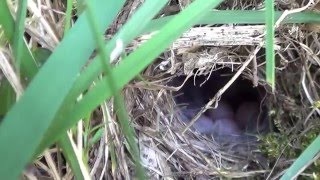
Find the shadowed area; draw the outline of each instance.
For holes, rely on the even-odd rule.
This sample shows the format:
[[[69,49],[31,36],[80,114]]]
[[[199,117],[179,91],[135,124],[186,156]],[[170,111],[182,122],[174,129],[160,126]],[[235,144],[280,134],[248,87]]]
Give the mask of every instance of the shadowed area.
[[[193,128],[200,133],[208,135],[213,135],[217,140],[227,136],[233,140],[238,139],[239,136],[249,135],[253,136],[257,134],[268,132],[270,129],[267,117],[267,108],[261,103],[262,99],[265,94],[265,90],[261,87],[252,87],[252,82],[241,78],[237,79],[221,97],[216,108],[212,107],[202,114],[198,120],[193,124]],[[213,72],[209,79],[204,76],[198,76],[194,78],[190,78],[179,91],[174,93],[179,116],[181,120],[187,124],[200,110],[209,100],[213,98],[220,88],[221,88],[229,81],[233,74],[227,68]],[[173,80],[173,84],[177,85],[182,83],[186,77],[184,76],[179,76]]]

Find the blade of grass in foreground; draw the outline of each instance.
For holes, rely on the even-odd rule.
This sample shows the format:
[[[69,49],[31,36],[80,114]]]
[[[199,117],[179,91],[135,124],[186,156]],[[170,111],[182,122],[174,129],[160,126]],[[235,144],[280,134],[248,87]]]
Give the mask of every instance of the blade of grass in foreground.
[[[129,56],[119,63],[119,65],[112,69],[112,72],[117,79],[116,89],[119,90],[127,83],[144,69],[148,65],[177,38],[186,30],[189,28],[203,16],[207,14],[202,12],[209,12],[209,9],[218,5],[222,1],[215,1],[199,0],[194,2],[169,22],[151,39],[142,45],[136,50],[129,55]],[[74,108],[69,108],[65,118],[66,120],[64,126],[59,125],[51,127],[47,135],[50,137],[55,137],[54,139],[58,138],[60,134],[72,126],[81,118],[89,113],[107,98],[110,98],[112,94],[110,87],[106,83],[110,77],[106,76],[93,87]],[[48,146],[54,142],[49,140],[47,141],[42,141],[44,146]]]
[[[149,0],[144,3],[141,6],[133,15],[129,20],[116,34],[107,44],[105,47],[107,53],[111,55],[111,51],[116,47],[117,40],[122,40],[123,47],[127,46],[133,39],[141,33],[141,32],[158,12],[167,2],[166,0],[160,1]],[[65,114],[65,111],[73,105],[72,103],[76,101],[74,100],[96,79],[100,71],[101,67],[100,56],[98,55],[90,64],[80,76],[75,83],[75,85],[70,92],[63,105],[59,114]],[[65,119],[61,116],[54,121],[53,126],[58,126],[56,125],[65,123]],[[47,138],[48,139],[52,138],[49,132],[45,137],[42,142],[47,142]],[[38,152],[42,152],[45,147],[41,145]],[[105,57],[107,58],[106,62],[110,61],[110,57]],[[50,131],[51,129],[55,129],[55,127],[49,127]],[[120,49],[119,54],[124,49]],[[134,29],[134,31],[131,30]]]
[[[108,54],[111,54],[111,52],[116,46],[117,41],[122,40],[122,48],[126,47],[130,42],[140,34],[145,27],[149,24],[152,19],[164,6],[168,1],[164,0],[161,1],[147,0],[138,10],[120,30],[116,34],[106,45],[105,49]],[[82,92],[89,87],[89,86],[97,77],[101,72],[102,68],[101,67],[101,63],[99,60],[99,56],[92,60],[92,61],[89,65],[80,76],[74,84],[80,84],[81,86],[76,85],[71,91],[71,99],[73,100]],[[116,58],[116,56],[111,59],[107,56],[106,62],[113,62]],[[124,49],[120,49],[119,53],[120,52]],[[131,30],[134,29],[134,31]]]
[[[118,119],[120,123],[120,127],[129,145],[128,149],[133,159],[136,166],[136,174],[139,180],[145,179],[145,174],[143,169],[140,163],[140,158],[137,145],[135,141],[135,136],[134,129],[130,126],[129,121],[129,117],[126,111],[124,101],[120,91],[115,88],[117,85],[116,79],[111,69],[111,66],[109,62],[109,58],[107,58],[107,52],[104,47],[104,40],[99,35],[103,32],[99,32],[99,26],[95,19],[96,19],[93,12],[91,5],[87,3],[88,15],[87,13],[88,20],[91,24],[92,32],[95,37],[98,49],[100,56],[100,61],[105,73],[110,77],[106,82],[109,85],[111,92],[114,96],[114,109],[117,115]],[[112,55],[109,53],[110,57]]]
[[[318,153],[320,153],[320,136],[318,136],[304,151],[299,157],[291,166],[285,173],[281,178],[281,180],[295,179],[304,169],[308,167],[309,166],[307,166]]]
[[[5,36],[9,41],[12,44],[10,45],[14,44],[14,41],[17,41],[23,44],[19,45],[13,45],[19,47],[18,49],[20,49],[18,54],[22,54],[18,56],[20,56],[24,58],[21,62],[21,70],[20,74],[24,81],[25,80],[29,80],[29,81],[33,78],[36,73],[38,68],[37,67],[33,58],[25,42],[21,40],[14,40],[15,36],[20,36],[18,37],[22,38],[21,35],[16,34],[14,37],[15,28],[15,23],[7,5],[7,1],[0,1],[0,25],[1,25],[4,32]]]
[[[18,2],[17,21],[15,27],[15,35],[13,38],[13,47],[15,60],[15,64],[17,69],[18,76],[20,79],[20,69],[22,58],[21,60],[22,56],[23,58],[22,53],[24,41],[24,30],[25,24],[24,26],[26,16],[27,6],[27,1],[18,1]]]
[[[84,12],[75,25],[69,32],[44,65],[40,70],[25,92],[25,93],[9,112],[0,126],[0,142],[3,146],[0,149],[0,173],[3,179],[17,179],[20,173],[29,161],[30,162],[45,132],[53,120],[65,97],[71,88],[77,75],[91,54],[95,46],[94,40],[90,35],[90,28],[85,16],[86,12]],[[124,3],[124,0],[112,1],[97,1],[89,1],[94,4],[95,9],[95,13],[100,14],[96,17],[104,17],[98,19],[102,31],[111,23]]]
[[[192,25],[203,24],[227,24],[231,23],[240,24],[265,24],[265,11],[247,10],[222,10],[220,11],[214,11],[201,18]],[[283,24],[290,23],[320,23],[320,13],[310,12],[298,12],[300,13],[289,14],[282,22]],[[156,31],[160,29],[168,22],[173,19],[177,15],[171,15],[173,16],[168,16],[153,20],[144,30],[141,34],[150,33],[148,32]],[[283,12],[276,10],[274,18],[277,19],[281,16]]]
[[[83,163],[82,158],[82,154],[80,154],[77,152],[77,148],[73,142],[71,137],[69,137],[67,133],[63,133],[65,134],[62,136],[63,141],[58,141],[59,146],[63,149],[63,153],[71,167],[75,176],[77,180],[87,179],[91,179],[90,178],[86,165]]]
[[[268,82],[272,89],[272,91],[274,91],[275,85],[275,73],[274,46],[274,0],[267,0],[265,1],[266,5],[266,16],[265,14],[266,21],[266,78],[267,84]]]

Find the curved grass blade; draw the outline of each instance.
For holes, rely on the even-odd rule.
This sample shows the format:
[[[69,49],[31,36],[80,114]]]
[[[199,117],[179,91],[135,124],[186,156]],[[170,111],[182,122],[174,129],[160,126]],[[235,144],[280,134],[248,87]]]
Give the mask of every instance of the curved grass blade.
[[[52,122],[62,103],[72,86],[78,74],[92,52],[95,44],[92,36],[90,36],[90,28],[85,16],[87,15],[85,11],[75,25],[69,32],[47,61],[33,80],[21,98],[8,113],[0,127],[0,143],[4,145],[0,149],[0,157],[1,161],[0,168],[0,173],[3,179],[16,179],[26,164],[31,161],[37,148],[47,129]],[[124,4],[124,0],[112,1],[90,1],[95,8],[95,12],[99,18],[96,20],[100,23],[101,31],[111,24],[117,13]]]
[[[106,45],[105,49],[108,54],[111,54],[111,51],[115,48],[117,44],[117,39],[121,44],[122,48],[126,47],[133,39],[137,37],[150,22],[155,15],[161,10],[168,1],[164,0],[160,1],[148,0],[142,5],[132,17],[119,31]],[[88,67],[84,71],[77,80],[75,84],[81,84],[81,86],[74,86],[71,92],[70,98],[73,100],[91,84],[97,77],[102,71],[101,62],[99,61],[100,57],[94,58]],[[107,56],[106,62],[113,62],[116,58],[111,59]]]
[[[35,61],[32,55],[24,41],[16,40],[22,43],[19,47],[19,53],[23,59],[21,62],[21,69],[20,76],[21,76],[23,80],[30,81],[35,75],[38,69],[35,63]],[[7,4],[7,1],[0,1],[0,25],[1,25],[3,30],[4,30],[5,37],[8,39],[11,44],[14,44],[14,40],[15,24],[13,17],[12,17]],[[21,35],[18,36],[21,37]]]
[[[295,179],[304,169],[308,167],[308,164],[310,164],[316,155],[320,153],[320,136],[318,136],[303,152],[295,161],[291,166],[285,173],[281,178],[281,180]]]
[[[92,33],[95,37],[100,57],[101,64],[103,68],[105,73],[110,77],[106,82],[109,86],[111,90],[111,92],[114,96],[114,108],[118,117],[122,131],[129,145],[128,149],[133,159],[136,166],[136,172],[138,179],[145,179],[144,174],[145,176],[144,170],[140,163],[140,158],[137,144],[135,142],[135,136],[134,129],[130,126],[129,121],[129,117],[126,111],[124,101],[122,96],[120,92],[115,87],[117,83],[109,62],[109,58],[106,56],[112,54],[108,54],[104,47],[104,41],[100,35],[99,29],[101,29],[96,21],[96,17],[94,16],[93,9],[89,3],[87,5],[88,12],[87,16],[92,28]]]
[[[59,146],[63,149],[63,153],[71,167],[75,176],[77,180],[90,179],[89,173],[86,166],[83,162],[81,156],[82,158],[82,154],[80,154],[77,152],[77,148],[75,144],[73,143],[71,138],[69,137],[67,133],[64,133],[64,134],[61,139],[63,139],[58,141]]]
[[[119,90],[127,83],[144,69],[148,65],[177,38],[186,30],[189,28],[202,17],[207,14],[202,12],[209,12],[209,9],[217,5],[222,1],[215,1],[199,0],[192,3],[192,4],[164,26],[154,37],[142,45],[136,50],[129,55],[129,56],[119,63],[119,65],[112,69],[114,75],[117,79],[116,89]],[[52,139],[59,139],[59,135],[78,121],[82,117],[89,113],[107,98],[111,98],[112,94],[110,87],[106,83],[111,78],[107,76],[97,83],[96,86],[84,96],[82,100],[77,104],[69,109],[64,119],[68,119],[62,127],[61,124],[56,124],[50,128],[50,130],[47,135],[49,137],[56,137]],[[53,143],[53,141],[42,141],[44,147],[45,147]]]
[[[122,28],[107,44],[105,48],[107,53],[111,53],[112,49],[114,49],[116,45],[117,39],[121,39],[124,47],[130,42],[137,36],[141,33],[141,32],[158,12],[167,2],[167,0],[159,1],[149,0],[144,3]],[[87,68],[84,72],[77,80],[68,97],[65,101],[60,114],[65,114],[68,109],[79,95],[81,93],[93,82],[93,80],[97,78],[98,74],[102,69],[101,67],[101,63],[99,60],[100,56],[98,55]],[[51,136],[49,132],[43,140],[40,147],[38,152],[42,152],[47,145],[44,145]],[[62,116],[58,117],[54,124],[55,125],[62,123],[66,120]],[[109,57],[106,57],[108,63],[109,61]],[[50,127],[50,129],[55,129],[55,127]]]
[[[222,10],[220,11],[216,11],[209,13],[201,18],[196,22],[192,25],[201,24],[227,24],[231,23],[240,24],[265,24],[265,11],[247,10]],[[320,13],[310,12],[298,12],[300,13],[289,14],[282,22],[283,24],[290,23],[320,23]],[[145,28],[141,34],[149,33],[160,29],[168,22],[173,19],[177,15],[168,16],[164,17],[154,20]],[[275,11],[274,19],[276,20],[282,15],[283,11]]]

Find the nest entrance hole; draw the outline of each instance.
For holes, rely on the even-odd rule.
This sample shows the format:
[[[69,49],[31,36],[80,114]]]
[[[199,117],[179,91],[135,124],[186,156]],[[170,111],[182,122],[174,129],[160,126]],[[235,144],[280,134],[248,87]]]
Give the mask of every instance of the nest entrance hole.
[[[205,111],[193,125],[194,129],[203,134],[214,134],[219,135],[232,134],[241,135],[249,133],[257,134],[269,132],[271,130],[269,121],[267,115],[268,110],[262,101],[266,94],[265,88],[261,86],[253,87],[253,82],[242,77],[239,77],[222,95],[219,99],[216,109],[211,108]],[[180,113],[180,119],[186,123],[188,123],[217,93],[232,77],[234,73],[228,68],[223,68],[212,73],[210,77],[202,75],[193,77],[188,79],[180,90],[174,94],[174,99]],[[173,84],[181,84],[186,78],[186,76],[179,76],[173,79]]]

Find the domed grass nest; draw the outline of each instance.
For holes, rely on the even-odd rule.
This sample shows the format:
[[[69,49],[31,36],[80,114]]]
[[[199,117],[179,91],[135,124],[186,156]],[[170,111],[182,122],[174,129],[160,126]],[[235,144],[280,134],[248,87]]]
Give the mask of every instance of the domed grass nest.
[[[216,177],[239,178],[251,177],[264,179],[268,177],[275,179],[279,177],[289,165],[292,159],[296,158],[304,149],[319,133],[319,112],[317,103],[319,88],[319,58],[315,55],[319,50],[318,32],[311,32],[308,26],[284,25],[277,29],[276,48],[276,84],[274,93],[265,80],[265,54],[264,47],[253,40],[249,43],[237,44],[237,38],[231,42],[219,42],[219,46],[213,43],[203,42],[188,38],[189,32],[198,32],[207,31],[206,27],[196,27],[189,31],[180,39],[153,64],[148,67],[139,77],[128,85],[124,92],[126,99],[128,112],[137,131],[141,157],[150,177],[156,179],[169,177],[174,179],[185,178],[195,178],[206,179]],[[185,85],[184,78],[198,86],[204,86],[211,81],[213,76],[216,83],[221,80],[219,88],[199,110],[199,116],[208,108],[216,105],[233,84],[246,84],[244,89],[252,89],[257,92],[261,109],[261,114],[272,127],[267,133],[257,133],[240,138],[227,143],[217,142],[217,137],[204,135],[191,128],[187,128],[188,124],[182,121],[177,112],[176,94],[182,91]],[[223,29],[227,33],[234,29],[248,27],[255,29],[256,36],[263,33],[263,28],[255,25],[251,26],[230,26],[210,27],[209,32]],[[223,69],[228,71],[229,79],[214,76]],[[320,166],[314,165],[306,170],[308,176],[317,171]],[[240,98],[250,98],[251,93]],[[283,3],[278,8],[285,8]],[[179,83],[175,83],[177,78],[180,78]]]

